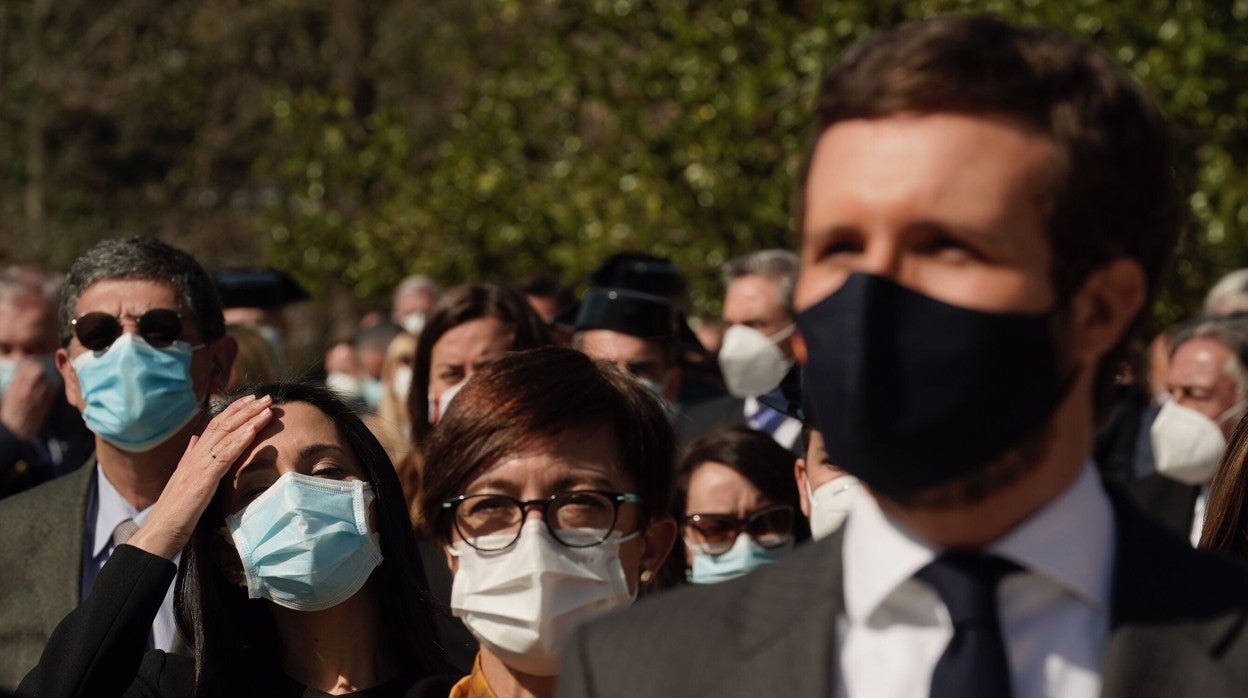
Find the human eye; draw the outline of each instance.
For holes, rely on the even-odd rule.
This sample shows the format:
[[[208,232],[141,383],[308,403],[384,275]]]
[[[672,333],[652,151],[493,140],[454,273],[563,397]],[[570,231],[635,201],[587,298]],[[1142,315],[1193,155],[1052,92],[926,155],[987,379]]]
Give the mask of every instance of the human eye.
[[[493,519],[510,517],[515,508],[514,502],[505,496],[487,495],[471,497],[464,502],[464,515],[475,518],[486,518]]]
[[[863,236],[856,230],[849,228],[836,228],[814,237],[809,246],[814,259],[818,261],[835,261],[861,254],[864,250],[864,243]]]
[[[921,255],[955,263],[977,261],[985,261],[985,256],[979,248],[964,236],[955,234],[940,228],[933,228],[928,230],[914,246],[914,251]]]

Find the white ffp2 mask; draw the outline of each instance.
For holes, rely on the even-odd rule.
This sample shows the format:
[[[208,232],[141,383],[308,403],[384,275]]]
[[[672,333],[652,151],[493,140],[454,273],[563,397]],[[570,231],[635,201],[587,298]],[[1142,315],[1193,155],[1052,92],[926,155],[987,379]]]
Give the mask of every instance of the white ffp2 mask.
[[[1150,437],[1157,472],[1176,481],[1191,485],[1205,484],[1213,476],[1226,448],[1226,441],[1219,424],[1245,405],[1243,401],[1224,412],[1216,421],[1173,400],[1169,400],[1162,405],[1150,428]]]
[[[718,360],[727,391],[738,398],[754,397],[767,393],[779,384],[794,361],[785,355],[776,345],[794,332],[793,324],[769,337],[756,329],[742,325],[732,325],[725,333]]]
[[[810,509],[809,521],[812,537],[817,540],[825,537],[835,531],[843,522],[851,510],[853,490],[857,487],[858,479],[849,475],[843,475],[825,483],[812,490],[808,474],[805,483]]]
[[[636,536],[614,533],[600,545],[584,548],[571,548],[556,542],[543,521],[529,519],[522,528],[520,536],[513,545],[500,551],[482,552],[459,540],[448,549],[459,561],[454,578],[450,605],[455,616],[460,617],[477,640],[508,666],[530,675],[555,676],[564,646],[572,631],[582,622],[633,601],[619,557],[619,544]]]

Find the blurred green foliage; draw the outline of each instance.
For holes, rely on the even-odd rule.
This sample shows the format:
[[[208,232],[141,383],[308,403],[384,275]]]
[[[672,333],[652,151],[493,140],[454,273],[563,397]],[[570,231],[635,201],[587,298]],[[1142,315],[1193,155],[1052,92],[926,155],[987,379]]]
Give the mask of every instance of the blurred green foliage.
[[[290,269],[318,295],[346,294],[358,307],[384,305],[390,288],[407,273],[424,272],[448,284],[474,279],[514,280],[545,271],[577,283],[613,251],[634,250],[669,256],[690,276],[695,311],[718,312],[718,265],[729,256],[767,246],[792,246],[791,205],[797,170],[809,141],[809,115],[819,75],[841,50],[874,29],[937,13],[987,11],[1084,35],[1127,65],[1173,120],[1192,193],[1193,222],[1157,310],[1158,324],[1188,315],[1217,275],[1248,263],[1248,128],[1248,0],[927,0],[860,3],[808,0],[287,0],[116,0],[103,12],[84,0],[11,0],[2,12],[0,142],[11,155],[0,170],[0,210],[10,258],[36,257],[61,264],[94,238],[125,232],[154,233],[183,244],[214,264],[262,262]],[[46,211],[37,245],[13,245],[36,231],[28,212],[32,179],[41,179]],[[40,115],[46,162],[32,175],[30,114]]]

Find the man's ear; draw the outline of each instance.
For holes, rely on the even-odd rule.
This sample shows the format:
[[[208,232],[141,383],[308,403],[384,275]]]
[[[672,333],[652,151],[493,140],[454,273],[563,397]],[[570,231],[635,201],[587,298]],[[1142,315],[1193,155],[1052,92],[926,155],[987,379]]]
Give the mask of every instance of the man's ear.
[[[1076,359],[1086,365],[1095,365],[1119,343],[1131,326],[1143,306],[1147,293],[1147,282],[1143,269],[1137,261],[1129,258],[1117,258],[1090,273],[1082,286],[1072,299],[1070,311],[1070,333],[1071,351]]]
[[[444,555],[446,559],[447,565],[453,577],[457,573],[458,565],[458,557],[452,554],[450,545],[444,545],[443,548]]]
[[[648,525],[643,534],[644,547],[641,558],[641,569],[657,575],[663,563],[670,553],[674,545],[677,533],[677,526],[674,518],[670,516],[664,516],[654,520]]]
[[[81,412],[85,409],[85,404],[82,398],[81,390],[72,361],[66,349],[60,347],[54,355],[55,366],[63,379],[66,401]]]
[[[794,475],[798,491],[800,508],[804,516],[809,518],[810,512],[810,504],[808,494],[807,473],[806,460],[800,457],[795,460],[794,469]]]
[[[213,395],[224,393],[228,388],[231,370],[238,353],[238,345],[234,338],[227,335],[219,338],[213,342],[207,347],[211,354],[211,369],[208,394]]]

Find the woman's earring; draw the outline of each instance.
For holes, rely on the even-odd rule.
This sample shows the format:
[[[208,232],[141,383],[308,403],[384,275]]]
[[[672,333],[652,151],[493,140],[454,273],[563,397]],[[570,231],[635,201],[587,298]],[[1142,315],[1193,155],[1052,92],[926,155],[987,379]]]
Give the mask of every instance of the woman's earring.
[[[642,571],[640,575],[640,581],[644,584],[650,583],[654,576],[653,572],[647,569]]]

